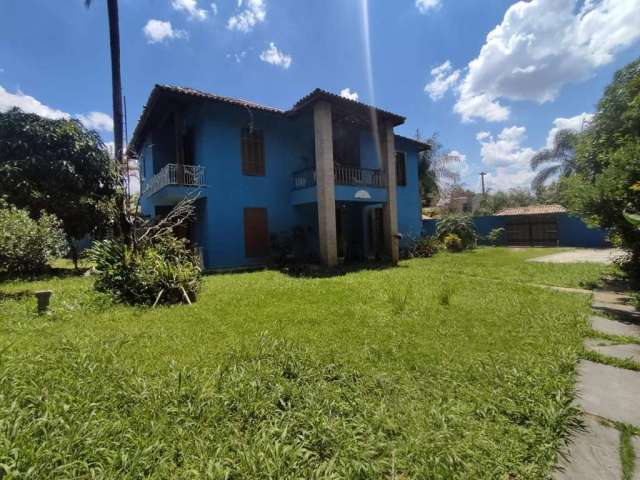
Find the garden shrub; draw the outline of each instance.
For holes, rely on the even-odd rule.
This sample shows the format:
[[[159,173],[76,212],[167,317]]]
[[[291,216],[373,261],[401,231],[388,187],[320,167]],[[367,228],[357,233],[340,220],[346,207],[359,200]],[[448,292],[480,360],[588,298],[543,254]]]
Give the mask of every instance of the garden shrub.
[[[151,242],[138,245],[135,249],[118,240],[107,240],[96,242],[89,255],[96,264],[96,268],[100,274],[95,283],[95,288],[99,291],[111,293],[115,299],[124,303],[143,305],[187,303],[194,301],[201,285],[201,270],[197,254],[188,247],[185,240],[175,238],[171,233],[165,233]]]
[[[460,252],[464,249],[464,245],[460,237],[454,233],[450,233],[444,237],[444,245],[448,252]]]
[[[504,232],[505,234],[505,228],[501,227],[499,227],[491,230],[487,236],[487,240],[489,241],[491,245],[496,246],[502,243]]]
[[[477,244],[478,236],[472,220],[470,216],[462,215],[447,215],[439,220],[436,229],[435,237],[442,242],[448,235],[453,234],[459,238],[462,244],[462,249],[469,249],[474,248]]]
[[[38,219],[31,218],[27,210],[17,208],[0,198],[0,271],[5,271],[11,273],[33,273],[40,272],[46,268],[49,261],[66,253],[67,244],[64,233],[61,227],[61,222],[56,216],[42,212]]]
[[[412,239],[406,249],[406,258],[428,258],[433,256],[441,249],[441,245],[439,241],[432,237],[425,236],[418,239]]]

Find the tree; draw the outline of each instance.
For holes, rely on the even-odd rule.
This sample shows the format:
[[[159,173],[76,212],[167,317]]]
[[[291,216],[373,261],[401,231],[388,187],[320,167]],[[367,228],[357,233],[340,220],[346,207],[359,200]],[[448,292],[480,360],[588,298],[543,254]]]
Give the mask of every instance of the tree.
[[[536,199],[528,189],[522,188],[514,188],[507,191],[498,191],[495,193],[488,193],[482,197],[478,210],[474,213],[478,215],[492,215],[506,208],[519,207],[525,207],[537,203]]]
[[[420,195],[424,205],[431,205],[440,196],[446,193],[447,188],[452,184],[457,184],[460,179],[460,174],[450,167],[459,162],[461,158],[444,151],[442,144],[438,141],[436,133],[426,141],[430,148],[420,153],[418,159]],[[421,140],[419,130],[416,133],[416,139]]]
[[[579,214],[589,222],[609,230],[610,237],[630,253],[629,260],[624,266],[631,279],[636,283],[640,283],[640,231],[625,218],[624,212],[640,212],[640,195],[635,188],[640,179],[640,58],[617,72],[598,104],[596,113],[590,125],[580,136],[576,148],[575,175],[563,179],[561,191],[564,202],[571,210]]]
[[[79,121],[64,119],[54,120],[22,112],[17,108],[0,115],[0,196],[5,196],[8,202],[18,207],[27,209],[33,218],[39,217],[41,210],[57,216],[62,222],[75,262],[78,253],[73,240],[81,238],[87,234],[103,232],[111,225],[114,213],[114,199],[118,189],[118,178],[115,167],[100,136],[96,132],[86,129]]]
[[[553,145],[549,148],[542,149],[533,156],[530,162],[532,170],[538,170],[540,166],[548,165],[538,172],[534,178],[531,186],[533,190],[537,190],[541,187],[545,185],[548,180],[555,177],[566,177],[575,172],[575,148],[578,138],[578,134],[572,130],[562,129],[557,132],[553,140]]]
[[[120,44],[119,23],[118,4],[117,0],[107,0],[111,58],[112,84],[112,98],[113,110],[114,132],[115,157],[119,165],[123,165],[123,120],[122,97],[121,75],[120,60]],[[85,0],[85,4],[87,8],[92,4],[93,0]]]

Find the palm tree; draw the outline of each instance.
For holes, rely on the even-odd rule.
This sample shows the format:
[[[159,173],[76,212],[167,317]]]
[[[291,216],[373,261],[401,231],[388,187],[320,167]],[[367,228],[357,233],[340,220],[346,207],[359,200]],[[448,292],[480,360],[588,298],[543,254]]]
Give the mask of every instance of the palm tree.
[[[122,97],[121,75],[120,66],[120,38],[119,29],[118,6],[117,0],[107,0],[111,56],[112,78],[112,94],[113,110],[114,132],[115,158],[120,166],[123,162],[123,120]],[[92,0],[85,0],[85,4],[87,8],[92,4]]]
[[[533,156],[530,162],[532,170],[538,170],[540,166],[548,165],[538,171],[532,182],[531,186],[534,191],[538,191],[550,179],[556,177],[567,177],[575,172],[575,149],[578,137],[578,133],[571,130],[564,129],[558,131],[555,135],[552,146],[548,148],[542,149]]]

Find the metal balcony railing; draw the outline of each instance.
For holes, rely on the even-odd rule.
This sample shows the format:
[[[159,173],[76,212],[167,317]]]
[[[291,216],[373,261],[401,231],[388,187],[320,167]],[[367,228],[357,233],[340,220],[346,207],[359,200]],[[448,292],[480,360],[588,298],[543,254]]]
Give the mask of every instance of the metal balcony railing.
[[[379,187],[386,187],[386,179],[382,170],[361,168],[360,167],[338,166],[334,166],[334,180],[336,185],[366,186]],[[293,190],[310,187],[316,185],[316,173],[315,168],[307,168],[293,173]]]
[[[143,184],[142,195],[149,196],[154,194],[166,186],[171,185],[188,186],[192,186],[196,187],[205,185],[205,166],[189,165],[166,164],[159,172]]]

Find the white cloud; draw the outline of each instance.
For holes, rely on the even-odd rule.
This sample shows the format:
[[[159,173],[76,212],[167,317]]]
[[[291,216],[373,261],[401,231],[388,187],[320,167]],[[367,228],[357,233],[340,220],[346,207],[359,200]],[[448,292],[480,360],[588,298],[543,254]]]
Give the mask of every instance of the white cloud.
[[[33,97],[25,94],[19,90],[15,93],[10,93],[0,85],[0,111],[4,112],[14,107],[16,107],[27,113],[34,113],[44,117],[53,119],[70,118],[69,114],[63,111],[55,109],[43,104]]]
[[[246,8],[228,19],[227,26],[228,30],[237,30],[246,33],[252,30],[256,24],[264,22],[266,15],[266,4],[264,0],[238,0],[238,7],[241,8],[244,4]]]
[[[113,120],[110,115],[106,114],[106,113],[94,111],[87,114],[88,115],[80,114],[77,115],[78,120],[88,129],[98,130],[108,132],[113,132]]]
[[[230,58],[228,59],[234,58],[235,62],[239,64],[243,61],[247,54],[247,50],[243,50],[243,51],[235,53],[230,53],[226,54],[226,58]]]
[[[430,9],[434,9],[440,6],[442,0],[415,0],[415,5],[421,14],[426,14]]]
[[[481,131],[476,134],[476,139],[479,141],[481,141],[489,137],[490,136],[490,132],[485,131]]]
[[[535,174],[530,168],[530,160],[536,152],[532,149],[522,145],[526,137],[526,128],[519,126],[504,128],[498,135],[496,140],[492,135],[477,137],[481,146],[481,152],[482,164],[488,169],[487,185],[496,190],[507,190],[511,188],[520,187],[528,188]]]
[[[174,30],[170,22],[151,19],[148,22],[143,29],[143,31],[147,39],[148,43],[161,43],[167,40],[185,38],[187,37],[186,32],[181,30]]]
[[[213,14],[213,15],[217,15],[218,13],[218,7],[216,3],[211,3],[210,7]]]
[[[508,107],[500,103],[500,99],[535,101],[541,103],[554,100],[566,84],[583,80],[591,76],[597,68],[611,62],[618,51],[631,45],[640,38],[640,9],[637,0],[534,0],[517,2],[508,9],[501,24],[495,27],[487,36],[478,56],[469,63],[467,73],[458,89],[459,97],[454,109],[467,122],[479,117],[489,121],[505,121],[511,112]]]
[[[465,176],[469,170],[469,166],[466,160],[467,156],[464,154],[456,150],[452,150],[447,154],[448,160],[447,166],[451,170],[461,176]]]
[[[171,5],[174,10],[180,11],[184,11],[188,15],[189,19],[193,20],[202,21],[206,20],[208,16],[208,12],[204,9],[198,7],[197,0],[171,0]]]
[[[354,91],[352,92],[349,88],[345,88],[340,91],[340,96],[351,100],[358,101],[359,97],[358,93]]]
[[[25,94],[19,90],[15,93],[12,93],[0,86],[0,112],[5,112],[14,107],[18,108],[24,112],[36,114],[46,118],[55,119],[69,119],[73,116],[68,113],[45,105],[35,98]],[[78,114],[74,116],[87,128],[109,132],[113,132],[113,121],[109,115],[105,113],[95,111],[87,114]]]
[[[594,115],[586,112],[569,118],[558,117],[553,122],[553,128],[549,132],[547,137],[546,146],[547,148],[551,148],[556,134],[559,130],[565,130],[582,131],[591,121]]]
[[[292,57],[279,50],[276,46],[274,42],[270,42],[269,47],[260,54],[260,59],[264,62],[269,63],[273,65],[279,66],[285,69],[289,68],[292,62]]]
[[[460,70],[452,71],[451,62],[448,60],[437,67],[432,69],[431,72],[432,81],[425,86],[425,92],[429,94],[430,98],[434,101],[441,99],[447,91],[451,88],[458,82],[460,75]]]

